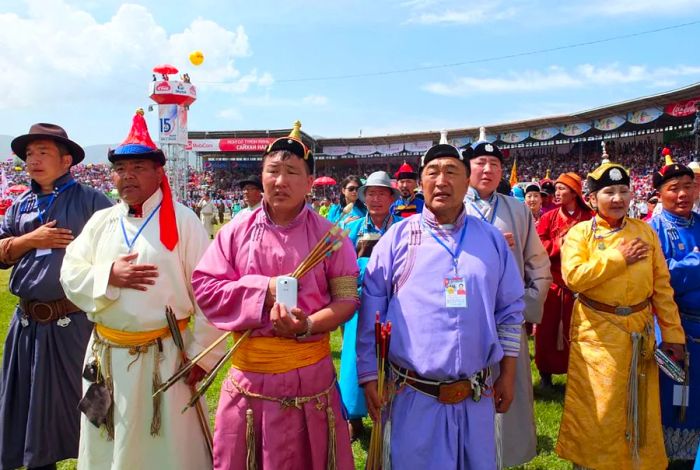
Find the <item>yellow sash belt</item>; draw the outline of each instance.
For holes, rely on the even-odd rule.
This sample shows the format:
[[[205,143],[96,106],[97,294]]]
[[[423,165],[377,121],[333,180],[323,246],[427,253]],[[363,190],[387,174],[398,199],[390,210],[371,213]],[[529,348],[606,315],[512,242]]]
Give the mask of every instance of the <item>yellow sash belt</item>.
[[[160,329],[141,332],[132,332],[113,329],[99,323],[95,325],[99,337],[112,343],[123,346],[138,346],[150,343],[160,338],[166,337],[170,335],[170,329],[166,327]],[[187,327],[189,321],[189,317],[177,321],[179,330],[182,331]]]
[[[311,365],[330,355],[330,344],[329,335],[325,334],[319,341],[305,342],[299,342],[293,339],[278,337],[250,337],[241,342],[232,359],[232,365],[239,370],[260,373],[283,373]],[[237,332],[234,335],[234,341],[238,340],[242,334]]]

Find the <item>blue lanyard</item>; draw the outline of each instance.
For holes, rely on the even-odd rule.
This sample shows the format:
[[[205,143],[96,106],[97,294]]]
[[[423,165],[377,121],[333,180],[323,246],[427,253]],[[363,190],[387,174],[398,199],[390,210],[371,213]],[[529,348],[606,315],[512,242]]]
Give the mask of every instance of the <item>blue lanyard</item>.
[[[425,225],[422,214],[421,215],[421,225],[426,228],[432,237],[449,253],[452,258],[455,276],[457,275],[458,257],[458,253],[463,241],[466,231],[468,219],[465,217],[459,240],[457,244],[454,252],[435,234],[433,230]]]
[[[129,240],[125,227],[124,222],[124,216],[120,219],[123,236],[128,248],[128,252],[131,253],[133,246],[143,230],[148,224],[160,207],[162,203],[159,203],[157,207],[152,211],[144,222],[139,228],[132,240]]]
[[[472,206],[477,212],[483,221],[493,225],[497,211],[498,207],[499,201],[498,197],[496,197],[496,200],[490,220],[486,219],[486,218],[480,210],[474,203],[475,202],[469,202]]]
[[[60,187],[55,189],[50,196],[44,199],[48,201],[45,208],[41,209],[43,204],[40,204],[40,200],[36,197],[36,205],[40,222],[43,224],[45,224],[44,215],[47,214],[52,205],[58,196],[59,195],[72,186],[76,184],[76,180],[71,180]]]

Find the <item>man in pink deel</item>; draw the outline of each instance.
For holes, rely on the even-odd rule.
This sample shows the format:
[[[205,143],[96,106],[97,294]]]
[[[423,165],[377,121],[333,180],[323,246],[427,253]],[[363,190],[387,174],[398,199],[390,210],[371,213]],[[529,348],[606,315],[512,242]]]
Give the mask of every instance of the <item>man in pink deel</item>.
[[[347,422],[343,416],[329,344],[329,332],[349,319],[357,308],[357,264],[352,244],[346,239],[337,251],[298,281],[298,307],[289,310],[276,302],[276,278],[293,272],[332,226],[303,202],[313,183],[313,156],[302,140],[298,121],[289,137],[280,138],[271,144],[263,158],[262,177],[264,197],[262,206],[222,227],[193,274],[193,287],[198,304],[211,322],[220,329],[234,331],[234,338],[240,338],[245,331],[252,330],[250,336],[242,340],[233,356],[231,369],[223,384],[216,419],[214,442],[214,469],[243,469],[256,465],[258,469],[354,469]]]

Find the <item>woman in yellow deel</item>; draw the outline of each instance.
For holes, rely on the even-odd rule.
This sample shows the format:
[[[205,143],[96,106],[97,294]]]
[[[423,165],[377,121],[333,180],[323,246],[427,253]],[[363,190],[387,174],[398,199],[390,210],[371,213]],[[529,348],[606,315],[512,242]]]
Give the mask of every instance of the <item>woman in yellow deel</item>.
[[[590,200],[597,213],[593,219],[577,224],[568,232],[561,251],[563,278],[568,287],[579,295],[574,306],[570,333],[571,345],[564,410],[556,451],[560,456],[573,462],[575,467],[600,470],[651,469],[665,469],[668,463],[664,447],[661,422],[657,365],[654,358],[654,314],[660,327],[663,339],[660,348],[683,358],[685,339],[670,283],[670,275],[656,234],[645,222],[626,217],[631,198],[629,174],[622,166],[612,163],[605,158],[604,163],[588,176]]]

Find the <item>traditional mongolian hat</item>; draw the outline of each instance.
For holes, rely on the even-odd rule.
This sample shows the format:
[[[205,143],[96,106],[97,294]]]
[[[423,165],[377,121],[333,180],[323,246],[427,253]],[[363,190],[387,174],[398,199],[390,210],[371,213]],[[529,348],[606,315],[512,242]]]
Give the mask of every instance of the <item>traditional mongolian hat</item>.
[[[553,196],[555,192],[555,187],[554,182],[549,179],[543,179],[540,183],[540,185],[541,193],[546,196]]]
[[[674,162],[669,148],[664,148],[662,151],[662,155],[665,159],[665,165],[657,172],[652,176],[652,184],[655,189],[659,189],[666,181],[684,176],[689,176],[692,180],[694,177],[694,171],[687,166],[680,164]]]
[[[429,162],[438,158],[451,157],[456,159],[467,165],[464,153],[452,145],[449,144],[447,140],[447,132],[442,130],[440,142],[428,149],[421,159],[421,168],[424,168]]]
[[[58,125],[46,123],[38,123],[32,125],[28,133],[24,135],[19,136],[12,140],[11,145],[12,150],[21,160],[26,161],[26,148],[29,143],[35,140],[44,139],[50,139],[58,143],[65,145],[72,157],[72,165],[76,165],[84,159],[85,153],[82,147],[75,142],[69,139],[65,130]]]
[[[527,185],[525,189],[525,195],[526,195],[530,192],[536,192],[540,193],[543,191],[542,190],[539,185],[535,183],[530,183],[532,184]]]
[[[602,157],[602,164],[592,172],[588,174],[587,181],[589,193],[596,192],[605,187],[615,185],[630,185],[630,177],[628,171],[621,165],[611,162],[608,157],[605,146],[605,142],[602,142],[601,145],[603,150]]]
[[[162,150],[158,149],[150,137],[144,117],[144,110],[139,108],[134,115],[130,132],[124,142],[114,149],[108,152],[108,160],[113,163],[126,160],[148,159],[155,162],[161,166],[165,165],[165,156]],[[164,172],[160,185],[163,194],[163,198],[159,212],[160,240],[167,249],[172,251],[178,243],[179,238],[177,229],[174,205],[172,198],[172,192],[167,177]]]
[[[568,187],[573,190],[576,194],[578,202],[582,207],[587,208],[583,195],[583,185],[581,177],[577,174],[573,172],[562,173],[558,178],[555,183],[559,183],[564,185]]]
[[[397,180],[406,179],[411,179],[415,180],[418,179],[418,175],[411,166],[405,160],[402,165],[399,167],[398,171],[394,175]]]
[[[269,145],[264,155],[267,155],[273,152],[280,151],[287,151],[295,155],[304,160],[307,165],[310,174],[314,174],[314,158],[313,154],[303,141],[300,129],[302,125],[300,121],[297,120],[294,124],[292,129],[287,137],[278,138]]]
[[[504,160],[504,156],[500,149],[494,144],[486,140],[486,129],[483,127],[480,128],[480,135],[478,141],[471,145],[472,151],[468,156],[469,159],[477,158],[483,156],[492,156],[498,158],[502,164]]]

